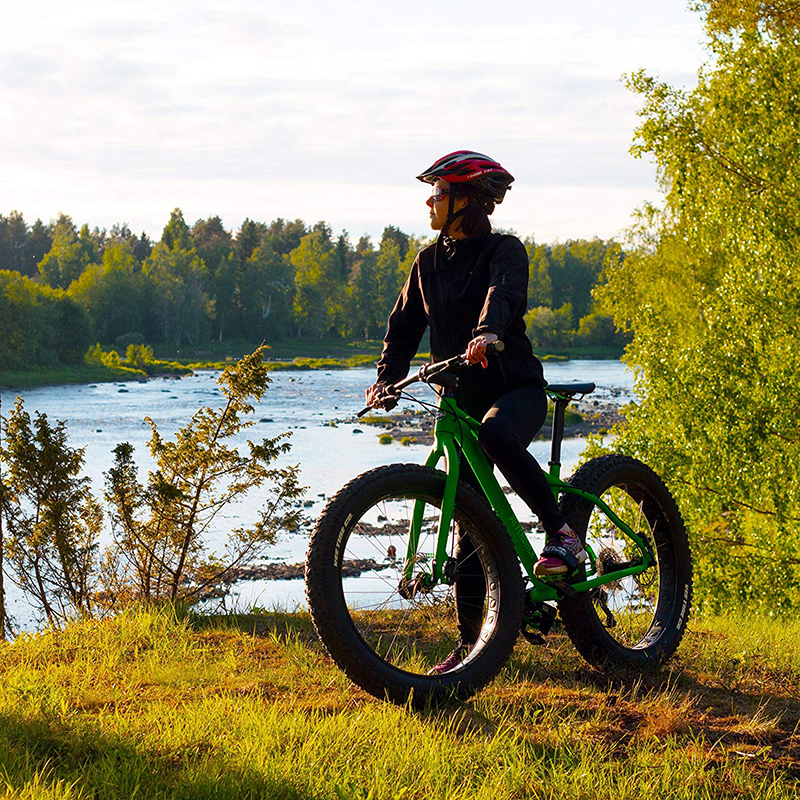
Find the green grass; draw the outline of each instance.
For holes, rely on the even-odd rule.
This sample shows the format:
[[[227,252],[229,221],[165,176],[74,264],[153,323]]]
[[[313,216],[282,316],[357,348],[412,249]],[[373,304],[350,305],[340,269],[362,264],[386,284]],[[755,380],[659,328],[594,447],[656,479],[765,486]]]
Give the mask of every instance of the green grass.
[[[694,622],[670,670],[654,677],[614,681],[587,668],[564,637],[556,633],[544,649],[521,642],[501,676],[471,702],[422,713],[385,704],[352,687],[319,647],[306,615],[271,613],[233,618],[179,618],[171,613],[138,611],[109,620],[79,622],[62,631],[22,637],[0,649],[0,796],[31,798],[430,798],[730,798],[791,798],[800,794],[800,740],[796,731],[800,714],[800,657],[797,646],[800,624],[757,619],[717,618]]]
[[[619,360],[623,353],[623,349],[619,348],[604,346],[576,346],[562,349],[535,350],[536,355],[543,361],[553,361],[577,359]]]
[[[144,378],[144,374],[133,370],[114,370],[101,365],[79,364],[77,365],[59,365],[47,368],[39,368],[21,371],[11,370],[3,370],[1,378],[3,387],[31,387],[60,384],[108,382]]]

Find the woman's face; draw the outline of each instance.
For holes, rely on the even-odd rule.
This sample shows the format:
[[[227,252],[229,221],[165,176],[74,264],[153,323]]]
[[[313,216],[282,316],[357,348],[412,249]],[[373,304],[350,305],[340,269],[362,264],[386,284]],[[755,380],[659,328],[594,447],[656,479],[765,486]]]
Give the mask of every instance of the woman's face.
[[[449,205],[450,195],[450,184],[442,179],[438,179],[432,188],[432,194],[426,202],[430,210],[430,226],[432,230],[441,230],[446,223]],[[457,211],[464,207],[467,203],[467,199],[463,197],[454,197],[454,203],[453,212]],[[459,219],[453,223],[453,228],[457,230]]]

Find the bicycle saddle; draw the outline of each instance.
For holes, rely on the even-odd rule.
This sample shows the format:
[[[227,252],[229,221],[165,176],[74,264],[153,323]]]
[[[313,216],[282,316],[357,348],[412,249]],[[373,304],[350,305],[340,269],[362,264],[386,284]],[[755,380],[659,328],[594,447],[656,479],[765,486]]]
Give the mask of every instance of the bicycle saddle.
[[[596,386],[595,382],[589,382],[585,383],[555,384],[548,384],[545,390],[564,396],[573,397],[578,394],[584,395],[589,394],[595,390]]]

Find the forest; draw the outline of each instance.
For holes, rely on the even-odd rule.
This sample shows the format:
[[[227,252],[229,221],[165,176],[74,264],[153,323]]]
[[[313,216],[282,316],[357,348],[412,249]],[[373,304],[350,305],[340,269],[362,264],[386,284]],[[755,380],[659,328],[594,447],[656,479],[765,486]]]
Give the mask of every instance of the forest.
[[[268,224],[247,219],[237,231],[227,231],[218,215],[188,225],[180,209],[174,209],[158,243],[119,224],[106,231],[83,224],[80,228],[65,214],[47,225],[38,220],[30,226],[18,211],[0,216],[0,356],[5,369],[78,362],[96,341],[124,352],[128,345],[145,343],[195,351],[213,343],[332,337],[345,341],[381,339],[390,311],[418,250],[427,243],[388,225],[377,244],[364,235],[353,245],[346,231],[336,237],[324,221],[309,226],[300,220],[277,219]],[[526,239],[530,262],[528,329],[535,347],[558,348],[573,345],[597,345],[621,349],[626,337],[616,331],[610,316],[598,314],[591,295],[607,265],[623,259],[619,245],[597,239],[545,245]]]

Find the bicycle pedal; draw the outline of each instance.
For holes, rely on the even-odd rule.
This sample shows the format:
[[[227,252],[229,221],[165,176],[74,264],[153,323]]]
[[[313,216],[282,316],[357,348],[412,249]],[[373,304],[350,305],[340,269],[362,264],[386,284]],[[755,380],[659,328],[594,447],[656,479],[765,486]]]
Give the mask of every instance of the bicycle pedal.
[[[524,623],[520,631],[521,635],[532,645],[541,646],[545,645],[546,641],[544,636],[540,633],[529,629],[527,624]]]

